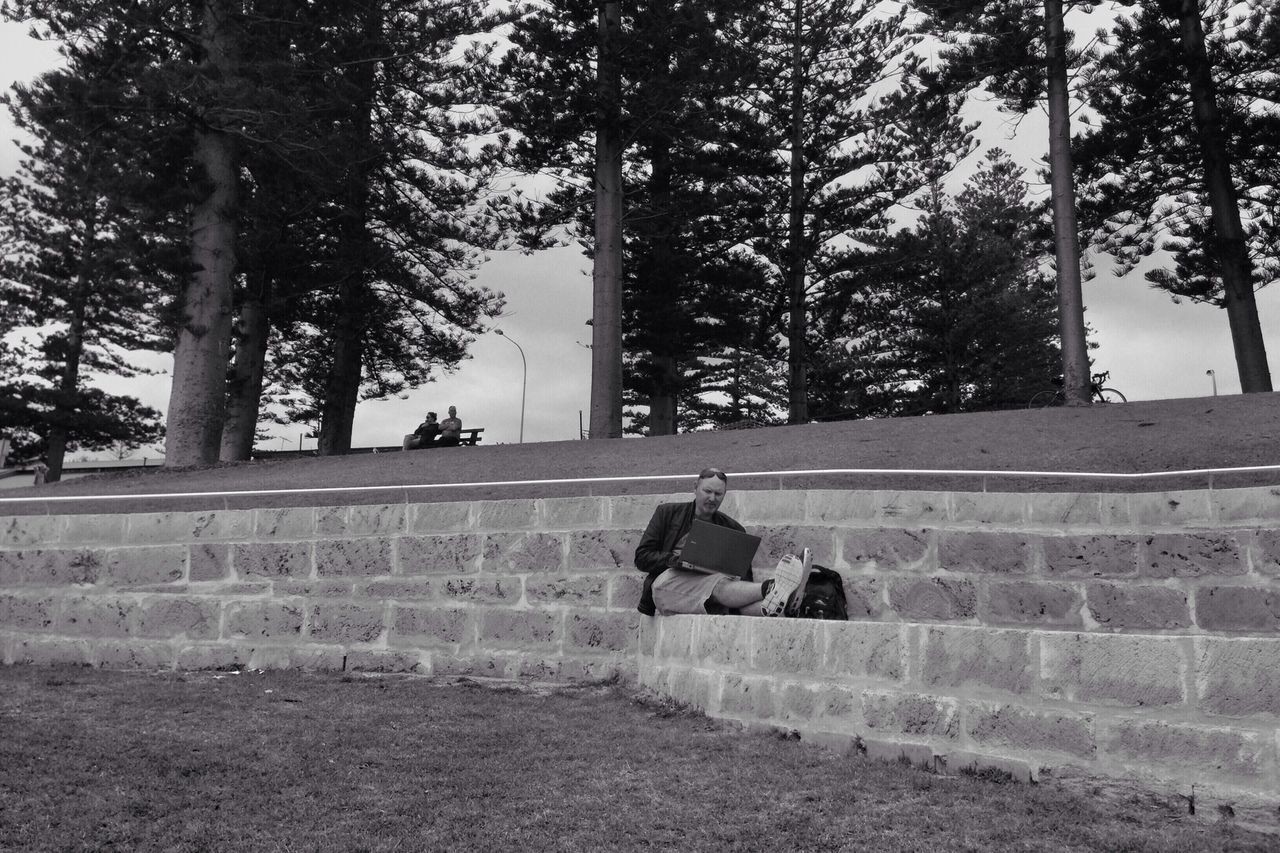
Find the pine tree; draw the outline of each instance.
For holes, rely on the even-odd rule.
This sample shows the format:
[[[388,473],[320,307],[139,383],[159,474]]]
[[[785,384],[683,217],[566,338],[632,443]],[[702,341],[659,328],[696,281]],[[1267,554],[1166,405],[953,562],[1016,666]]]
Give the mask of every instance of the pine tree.
[[[25,146],[17,175],[5,181],[0,233],[9,250],[0,266],[0,302],[6,306],[3,334],[26,326],[40,341],[10,349],[5,371],[0,376],[0,404],[14,447],[46,456],[49,483],[60,480],[65,453],[78,448],[99,449],[117,444],[135,447],[160,437],[159,413],[141,405],[134,397],[109,394],[91,384],[100,376],[132,377],[146,372],[130,359],[133,351],[167,349],[167,331],[159,321],[164,281],[162,242],[124,201],[127,187],[142,172],[124,120],[107,106],[124,83],[117,71],[128,60],[117,45],[107,43],[97,52],[74,55],[66,68],[44,74],[30,86],[16,85],[6,101],[15,124],[36,140]]]
[[[954,201],[934,185],[925,214],[915,227],[887,236],[863,235],[878,248],[862,257],[860,271],[831,325],[842,324],[857,334],[832,342],[824,397],[835,410],[820,415],[831,417],[903,415],[973,411],[1023,404],[1058,375],[1059,359],[1053,282],[1040,271],[1049,251],[1040,214],[1028,204],[1021,171],[997,148]]]
[[[1082,288],[1082,274],[1071,145],[1069,84],[1071,70],[1089,59],[1086,53],[1072,50],[1066,14],[1076,9],[1091,10],[1094,0],[915,0],[915,5],[931,17],[925,29],[948,40],[951,48],[942,54],[949,66],[942,76],[945,85],[984,86],[1003,99],[1006,109],[1024,113],[1043,98],[1049,117],[1049,169],[1065,397],[1069,405],[1089,405],[1091,398]]]
[[[1145,273],[1148,281],[1175,296],[1222,306],[1228,316],[1243,391],[1271,391],[1271,382],[1254,293],[1280,273],[1280,233],[1274,213],[1274,161],[1280,154],[1280,91],[1275,88],[1275,54],[1268,49],[1268,32],[1280,27],[1280,12],[1263,4],[1233,21],[1231,9],[1210,4],[1203,24],[1196,6],[1166,2],[1155,7],[1142,6],[1132,18],[1119,19],[1108,39],[1110,49],[1091,78],[1088,91],[1100,124],[1081,141],[1079,161],[1088,187],[1084,213],[1095,229],[1095,241],[1115,256],[1124,272],[1159,249],[1170,252],[1174,269],[1162,265]],[[1169,68],[1186,68],[1183,74],[1169,74]]]
[[[886,228],[888,210],[922,189],[933,176],[946,173],[969,148],[951,96],[931,96],[918,85],[919,59],[910,53],[917,41],[906,26],[906,9],[888,14],[871,0],[788,0],[768,6],[750,41],[761,57],[751,105],[757,116],[759,149],[784,153],[775,168],[748,178],[764,209],[760,233],[751,240],[752,249],[777,270],[788,345],[789,422],[809,421],[808,374],[813,360],[808,354],[810,300],[835,285],[851,250],[850,235],[857,230]],[[885,94],[890,79],[896,86]]]

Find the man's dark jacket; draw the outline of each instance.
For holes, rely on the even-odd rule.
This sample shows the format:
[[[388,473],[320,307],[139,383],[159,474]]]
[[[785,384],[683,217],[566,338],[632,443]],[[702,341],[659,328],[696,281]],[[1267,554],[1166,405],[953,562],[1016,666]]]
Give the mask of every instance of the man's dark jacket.
[[[695,501],[662,504],[657,507],[635,550],[634,561],[637,568],[646,574],[641,600],[636,608],[645,615],[653,615],[656,611],[652,596],[652,585],[656,577],[671,566],[675,546],[690,529],[695,516]],[[744,528],[732,518],[718,511],[710,519],[711,523],[744,532]]]

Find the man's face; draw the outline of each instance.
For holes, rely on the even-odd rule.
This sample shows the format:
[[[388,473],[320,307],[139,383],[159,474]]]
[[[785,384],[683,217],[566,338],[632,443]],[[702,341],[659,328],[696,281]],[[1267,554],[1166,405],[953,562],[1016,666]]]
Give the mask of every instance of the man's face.
[[[726,483],[713,475],[698,481],[695,490],[695,517],[706,519],[713,515],[718,509],[726,494]]]
[[[456,408],[451,406],[448,410],[449,416],[452,417],[456,416]]]

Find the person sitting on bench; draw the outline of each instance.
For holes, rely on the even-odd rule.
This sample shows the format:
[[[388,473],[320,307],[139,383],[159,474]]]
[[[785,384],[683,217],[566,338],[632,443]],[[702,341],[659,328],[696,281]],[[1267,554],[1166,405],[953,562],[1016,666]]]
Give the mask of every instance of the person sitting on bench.
[[[657,507],[634,553],[635,566],[647,575],[637,609],[644,614],[742,614],[772,616],[782,616],[789,599],[800,586],[805,574],[804,561],[792,555],[784,556],[778,564],[774,577],[761,583],[737,579],[724,574],[700,572],[680,567],[680,553],[695,518],[745,533],[741,524],[718,510],[727,492],[727,477],[720,469],[706,468],[697,477],[693,501],[663,504]]]
[[[456,407],[451,405],[448,410],[449,416],[441,422],[438,446],[459,446],[462,424],[456,413]]]
[[[437,421],[437,414],[433,412],[428,412],[424,421],[413,433],[405,438],[403,450],[427,448],[433,446],[441,432],[441,428]]]

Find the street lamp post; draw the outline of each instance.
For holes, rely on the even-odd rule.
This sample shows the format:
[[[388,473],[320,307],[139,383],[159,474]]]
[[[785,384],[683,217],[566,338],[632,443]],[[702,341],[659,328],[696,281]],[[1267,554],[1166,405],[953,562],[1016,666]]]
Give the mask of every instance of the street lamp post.
[[[525,409],[525,397],[527,385],[527,361],[522,347],[501,329],[495,329],[496,334],[503,337],[517,347],[520,353],[522,361],[522,391],[519,436],[519,442],[523,444],[523,432]]]
[[[1214,369],[1210,369],[1205,372],[1211,379],[1213,396],[1217,397],[1216,375]]]

